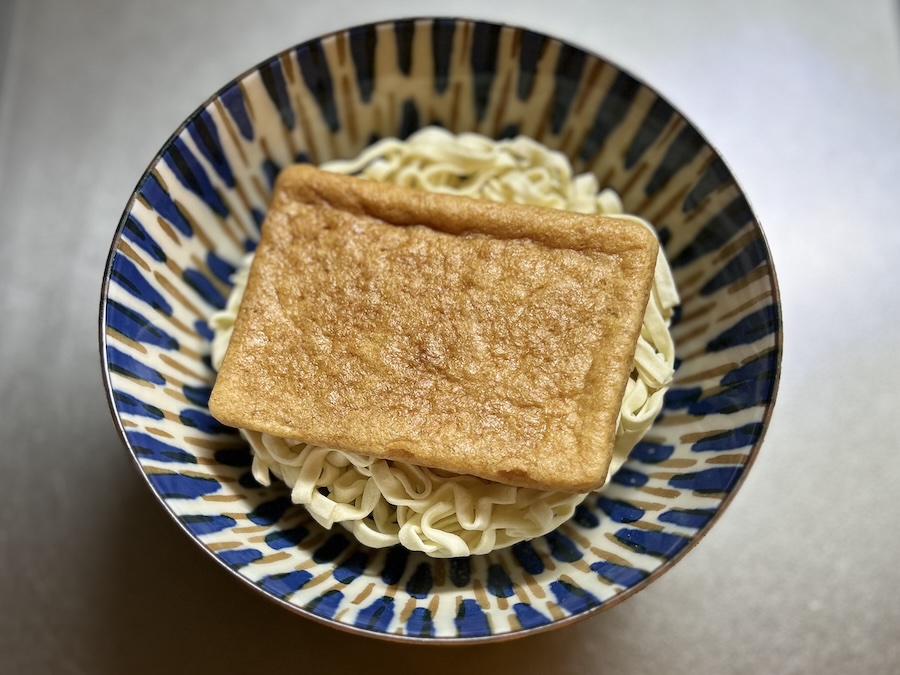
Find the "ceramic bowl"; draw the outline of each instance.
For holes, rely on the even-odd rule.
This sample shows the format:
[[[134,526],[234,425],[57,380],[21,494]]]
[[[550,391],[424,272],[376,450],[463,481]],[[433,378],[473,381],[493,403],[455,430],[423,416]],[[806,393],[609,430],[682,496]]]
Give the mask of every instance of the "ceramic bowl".
[[[569,624],[617,604],[662,575],[707,532],[734,495],[757,454],[774,404],[781,354],[779,293],[766,240],[746,198],[723,160],[696,127],[651,88],[603,58],[532,30],[460,19],[428,18],[364,25],[314,39],[280,53],[232,80],[189,116],[159,151],[134,189],[113,240],[102,289],[100,336],[103,373],[114,422],[148,485],[179,525],[212,557],[265,596],[302,615],[349,631],[404,640],[459,642],[510,638]],[[442,560],[396,548],[376,550],[361,546],[341,527],[326,531],[290,500],[284,486],[261,487],[252,477],[250,452],[237,434],[211,417],[206,405],[215,375],[210,365],[210,315],[225,304],[236,263],[257,241],[275,175],[287,164],[353,157],[378,137],[403,136],[429,124],[501,138],[522,133],[566,154],[579,172],[590,171],[620,194],[627,211],[644,217],[656,226],[683,299],[673,326],[678,370],[661,415],[611,483],[585,501],[571,520],[549,535],[483,556]]]

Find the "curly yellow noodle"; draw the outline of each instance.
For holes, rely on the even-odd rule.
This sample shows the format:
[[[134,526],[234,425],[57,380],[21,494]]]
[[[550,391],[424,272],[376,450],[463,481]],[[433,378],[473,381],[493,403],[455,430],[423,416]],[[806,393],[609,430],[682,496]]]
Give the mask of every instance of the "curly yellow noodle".
[[[384,547],[398,544],[438,558],[482,554],[548,533],[568,519],[587,495],[550,492],[508,486],[478,478],[368,457],[358,453],[317,447],[242,429],[253,451],[253,476],[265,486],[273,474],[289,485],[293,502],[305,505],[314,519],[327,529],[339,522],[367,546]],[[586,213],[615,214],[649,225],[634,216],[623,215],[620,198],[611,190],[601,191],[593,174],[574,176],[568,158],[524,137],[499,142],[473,133],[455,135],[438,128],[425,128],[404,141],[389,139],[378,141],[353,160],[325,163],[324,169],[435,192],[450,193],[500,201],[526,203]],[[624,395],[610,476],[619,468],[661,410],[663,396],[674,372],[674,347],[668,330],[673,310],[679,300],[665,255],[659,252],[653,286],[635,356],[635,366]],[[253,254],[248,255],[233,278],[234,288],[225,309],[212,317],[212,361],[217,369],[228,346]]]

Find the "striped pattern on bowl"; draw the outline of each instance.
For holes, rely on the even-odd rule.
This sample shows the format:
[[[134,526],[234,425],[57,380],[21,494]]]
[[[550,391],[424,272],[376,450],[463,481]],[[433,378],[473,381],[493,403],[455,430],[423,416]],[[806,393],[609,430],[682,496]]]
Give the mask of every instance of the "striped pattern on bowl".
[[[345,629],[401,639],[482,640],[522,635],[589,616],[632,594],[662,574],[705,533],[735,491],[757,453],[774,403],[781,357],[781,325],[777,286],[766,241],[745,197],[720,156],[682,115],[650,88],[607,61],[545,35],[513,27],[454,19],[415,19],[357,27],[305,43],[281,53],[229,83],[187,119],[160,151],[135,189],[113,241],[103,287],[100,324],[101,354],[110,404],[119,431],[151,488],[188,533],[209,553],[263,593],[295,611]],[[209,315],[223,306],[230,289],[229,277],[243,254],[255,246],[275,175],[287,164],[352,157],[379,137],[407,135],[430,123],[500,138],[523,133],[569,156],[577,171],[590,171],[620,194],[627,210],[655,223],[683,299],[673,327],[679,366],[662,415],[610,484],[588,498],[570,521],[550,535],[484,556],[439,561],[398,548],[375,551],[359,545],[343,529],[325,531],[289,499],[285,487],[262,488],[251,478],[249,452],[236,433],[213,420],[206,406],[214,376],[209,360]]]

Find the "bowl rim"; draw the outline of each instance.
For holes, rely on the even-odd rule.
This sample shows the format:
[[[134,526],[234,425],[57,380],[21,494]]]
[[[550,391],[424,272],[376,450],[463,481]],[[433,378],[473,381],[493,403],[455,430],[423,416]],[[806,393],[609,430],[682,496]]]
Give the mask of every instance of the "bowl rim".
[[[145,168],[130,195],[115,231],[104,268],[101,286],[98,332],[101,373],[109,411],[120,439],[128,451],[134,466],[157,501],[181,530],[210,558],[229,572],[231,577],[254,589],[259,595],[299,616],[347,633],[393,642],[432,645],[466,645],[513,640],[566,627],[596,616],[620,604],[660,578],[697,546],[732,503],[755,463],[770,425],[780,385],[783,353],[783,324],[781,295],[771,251],[764,229],[746,193],[723,155],[696,124],[657,89],[607,57],[577,43],[546,32],[503,21],[459,16],[420,15],[380,19],[332,30],[294,44],[266,57],[232,78],[209,96],[186,117],[166,140]],[[113,263],[130,213],[138,194],[154,168],[191,122],[226,90],[269,63],[306,46],[359,29],[394,24],[402,21],[450,21],[469,24],[483,24],[520,31],[528,31],[577,49],[589,57],[606,63],[647,89],[672,108],[699,136],[725,166],[742,196],[747,202],[766,253],[772,288],[772,301],[775,307],[774,349],[776,353],[771,399],[765,404],[760,435],[749,451],[742,472],[718,506],[715,513],[677,553],[650,572],[646,578],[616,594],[613,598],[579,613],[543,625],[484,636],[426,637],[381,632],[323,617],[269,593],[229,566],[186,527],[151,483],[126,435],[115,405],[107,352],[106,323],[109,288]]]

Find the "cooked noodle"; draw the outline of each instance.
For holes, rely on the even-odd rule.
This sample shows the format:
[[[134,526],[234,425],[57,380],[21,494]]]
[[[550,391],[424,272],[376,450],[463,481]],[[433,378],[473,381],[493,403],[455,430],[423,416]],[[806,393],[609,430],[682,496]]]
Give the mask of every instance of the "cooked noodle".
[[[586,495],[514,487],[467,475],[460,475],[336,449],[322,448],[253,431],[240,430],[253,449],[253,476],[267,486],[273,473],[291,488],[292,501],[306,506],[313,518],[327,529],[340,522],[364,544],[377,548],[398,544],[439,558],[482,554],[548,533],[569,518]],[[527,138],[497,141],[473,133],[454,135],[439,128],[426,128],[404,141],[388,138],[374,144],[354,160],[329,162],[320,168],[419,189],[503,201],[538,205],[579,212],[615,215],[650,226],[639,218],[622,214],[622,202],[611,189],[600,190],[593,174],[574,176],[568,158]],[[674,372],[674,348],[668,328],[678,297],[668,264],[660,250],[650,297],[636,351],[634,369],[625,389],[609,476],[616,472],[661,410],[663,396]],[[250,253],[233,277],[234,288],[225,309],[212,317],[212,361],[218,369],[227,348],[253,258]]]

